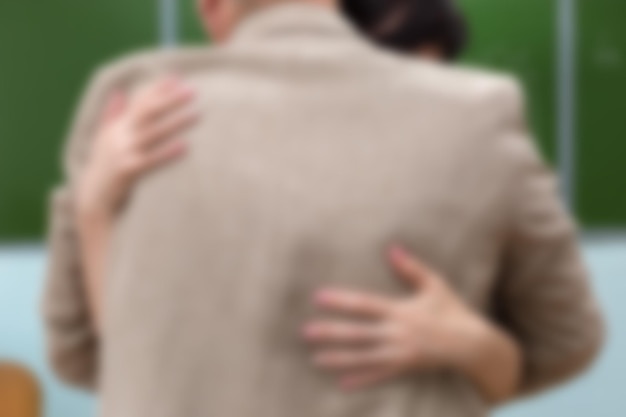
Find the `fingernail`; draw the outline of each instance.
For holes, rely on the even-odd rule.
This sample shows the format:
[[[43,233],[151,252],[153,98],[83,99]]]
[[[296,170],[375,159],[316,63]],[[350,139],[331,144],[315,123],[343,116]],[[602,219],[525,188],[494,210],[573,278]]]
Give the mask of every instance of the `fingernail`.
[[[347,380],[342,380],[339,382],[339,386],[341,390],[348,392],[349,392],[353,391],[355,387],[351,380],[345,379]]]
[[[332,293],[328,290],[320,290],[315,294],[314,301],[318,303],[324,304],[332,298]]]
[[[196,94],[196,89],[191,86],[185,83],[181,84],[176,87],[176,91],[175,93],[183,97],[184,98],[189,99],[193,98]]]
[[[195,90],[194,86],[193,86],[187,82],[181,82],[180,85],[180,89],[185,92],[192,93],[196,92],[195,91]]]
[[[390,256],[396,260],[401,261],[406,258],[407,254],[405,249],[400,245],[396,244],[395,244],[393,245],[392,245],[389,251]]]
[[[308,325],[306,325],[302,330],[302,335],[306,338],[311,338],[316,336],[317,330],[315,326],[310,324]]]
[[[177,85],[180,83],[180,79],[177,75],[173,74],[168,74],[163,78],[162,82],[164,86],[168,87],[172,87]]]
[[[337,369],[341,365],[334,356],[324,351],[321,351],[314,354],[313,358],[313,362],[321,368],[326,368],[330,370]]]

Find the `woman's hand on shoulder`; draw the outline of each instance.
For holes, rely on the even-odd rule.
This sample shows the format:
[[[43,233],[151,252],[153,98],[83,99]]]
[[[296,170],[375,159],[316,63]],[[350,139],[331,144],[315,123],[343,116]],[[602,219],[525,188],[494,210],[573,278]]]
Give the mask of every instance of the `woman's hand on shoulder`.
[[[131,96],[118,91],[112,94],[101,117],[100,125],[97,130],[88,160],[79,180],[77,194],[77,207],[79,216],[112,218],[129,194],[136,180],[146,173],[180,157],[186,152],[187,144],[180,134],[196,122],[199,115],[193,106],[194,90],[175,76],[168,76],[150,84]]]

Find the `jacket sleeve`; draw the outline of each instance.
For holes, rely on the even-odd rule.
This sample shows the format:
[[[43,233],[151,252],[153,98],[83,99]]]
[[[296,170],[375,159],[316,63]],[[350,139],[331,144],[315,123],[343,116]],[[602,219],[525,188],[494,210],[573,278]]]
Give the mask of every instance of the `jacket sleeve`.
[[[507,125],[503,146],[506,150],[504,157],[511,171],[510,182],[507,188],[509,215],[505,237],[503,269],[496,296],[498,317],[519,341],[526,357],[522,383],[522,395],[540,391],[570,379],[585,369],[598,354],[604,339],[604,323],[590,284],[590,279],[582,257],[575,223],[561,202],[556,177],[543,161],[523,123],[523,106],[519,102],[522,95],[515,93],[508,99],[515,102],[507,108],[515,109]]]
[[[78,240],[73,222],[71,193],[68,185],[54,191],[51,197],[48,245],[48,266],[43,303],[43,310],[48,356],[53,369],[60,378],[69,384],[88,389],[94,389],[96,380],[98,341],[90,320],[89,311],[84,291]]]
[[[79,111],[71,130],[64,155],[65,169],[65,183],[53,192],[49,203],[48,260],[47,274],[42,303],[48,356],[52,366],[59,377],[67,383],[88,389],[95,388],[97,377],[98,351],[98,340],[91,324],[83,283],[83,275],[80,259],[80,247],[74,221],[73,204],[73,195],[74,183],[84,161],[100,114],[107,97],[116,86],[114,74],[107,70],[101,70],[93,79],[79,106]]]

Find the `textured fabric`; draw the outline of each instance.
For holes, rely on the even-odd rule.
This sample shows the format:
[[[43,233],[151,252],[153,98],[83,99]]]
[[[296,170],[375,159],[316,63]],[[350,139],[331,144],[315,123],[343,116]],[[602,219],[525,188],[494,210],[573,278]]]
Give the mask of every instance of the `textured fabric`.
[[[388,54],[370,47],[336,14],[313,5],[295,4],[272,7],[247,19],[230,42],[221,47],[149,52],[125,58],[101,70],[86,94],[69,141],[66,159],[68,182],[57,195],[52,218],[50,271],[44,306],[52,361],[59,374],[70,383],[98,388],[104,417],[336,417],[483,416],[488,410],[475,387],[460,374],[439,372],[417,374],[374,389],[350,395],[340,392],[327,375],[313,368],[298,327],[314,313],[310,300],[313,290],[327,284],[388,294],[403,294],[406,290],[390,272],[382,254],[389,243],[400,242],[443,274],[468,304],[486,316],[502,323],[518,338],[525,351],[524,393],[544,388],[580,372],[595,355],[602,339],[602,324],[579,251],[574,224],[559,202],[554,176],[540,158],[526,128],[522,97],[517,82],[509,77],[466,68],[454,68]],[[89,150],[89,139],[106,96],[115,89],[134,88],[167,70],[182,74],[199,90],[203,120],[187,134],[192,150],[187,157],[143,179],[120,217],[108,263],[103,338],[99,342],[89,324],[72,215],[72,186]]]

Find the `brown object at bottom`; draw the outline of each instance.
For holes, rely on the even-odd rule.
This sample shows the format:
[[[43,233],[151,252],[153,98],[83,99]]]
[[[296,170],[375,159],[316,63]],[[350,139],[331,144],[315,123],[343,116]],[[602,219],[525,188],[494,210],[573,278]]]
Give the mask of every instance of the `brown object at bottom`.
[[[34,376],[26,369],[16,364],[12,363],[0,362],[0,417],[41,417],[41,402],[39,386]]]

